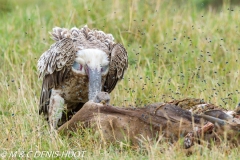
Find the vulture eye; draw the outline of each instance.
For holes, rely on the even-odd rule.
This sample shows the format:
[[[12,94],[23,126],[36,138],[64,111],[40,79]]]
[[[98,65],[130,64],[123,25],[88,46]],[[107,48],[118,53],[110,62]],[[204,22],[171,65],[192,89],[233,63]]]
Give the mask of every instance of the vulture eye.
[[[101,72],[104,73],[107,71],[108,67],[108,65],[104,66],[101,66]]]
[[[79,70],[82,71],[83,67],[80,63]]]

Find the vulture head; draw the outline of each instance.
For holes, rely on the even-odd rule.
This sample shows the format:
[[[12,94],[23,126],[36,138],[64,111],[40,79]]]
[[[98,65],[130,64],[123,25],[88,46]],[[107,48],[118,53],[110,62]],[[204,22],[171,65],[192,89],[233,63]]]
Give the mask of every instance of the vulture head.
[[[97,93],[101,92],[102,88],[101,81],[101,77],[107,75],[109,68],[109,64],[108,55],[104,52],[98,49],[85,49],[77,52],[75,60],[72,69],[73,67],[73,71],[79,74],[86,75],[88,76],[89,80],[89,88],[88,99],[92,101],[97,94]]]

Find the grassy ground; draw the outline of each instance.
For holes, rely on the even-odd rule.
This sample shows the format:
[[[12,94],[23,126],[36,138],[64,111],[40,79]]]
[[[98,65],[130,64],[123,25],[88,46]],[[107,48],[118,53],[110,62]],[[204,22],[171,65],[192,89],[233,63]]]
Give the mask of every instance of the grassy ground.
[[[126,75],[111,94],[112,101],[116,106],[142,105],[153,102],[166,101],[190,97],[200,98],[228,109],[233,109],[240,100],[240,72],[240,45],[239,41],[240,35],[240,7],[234,6],[230,8],[226,0],[221,8],[201,8],[201,4],[196,5],[190,0],[180,4],[173,1],[158,0],[154,1],[145,1],[139,0],[125,1],[117,0],[113,1],[107,0],[95,1],[83,0],[79,1],[75,0],[60,1],[54,0],[50,2],[46,0],[23,0],[15,1],[0,0],[0,122],[1,126],[0,133],[0,156],[2,151],[34,151],[39,150],[64,151],[68,150],[85,151],[84,157],[88,159],[197,159],[239,159],[239,147],[230,151],[224,143],[221,148],[214,147],[210,150],[199,146],[195,154],[187,158],[179,147],[171,147],[167,143],[159,144],[144,143],[142,148],[134,149],[126,143],[105,145],[99,142],[99,138],[86,130],[84,134],[74,136],[70,139],[50,134],[46,124],[38,114],[38,104],[40,92],[41,80],[38,80],[36,65],[39,57],[53,42],[49,37],[48,33],[54,26],[67,27],[81,27],[87,24],[91,28],[97,28],[113,34],[117,42],[124,44],[129,54],[129,67]]]

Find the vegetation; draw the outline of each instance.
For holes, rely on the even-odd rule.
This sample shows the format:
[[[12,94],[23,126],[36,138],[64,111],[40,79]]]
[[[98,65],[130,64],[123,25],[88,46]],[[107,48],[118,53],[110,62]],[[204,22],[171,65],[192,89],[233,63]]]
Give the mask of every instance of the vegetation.
[[[153,1],[133,0],[129,1],[125,0],[100,0],[96,1],[84,0],[69,0],[65,1],[53,0],[24,0],[14,1],[0,0],[0,93],[0,122],[1,126],[0,133],[0,156],[2,151],[65,151],[69,150],[86,151],[84,157],[90,159],[187,159],[186,155],[182,151],[181,147],[172,146],[167,143],[151,143],[146,140],[140,148],[133,148],[126,142],[117,142],[117,144],[107,144],[101,143],[100,138],[89,130],[84,130],[82,134],[77,134],[70,138],[58,136],[49,132],[47,123],[38,114],[38,104],[41,86],[36,67],[38,58],[53,42],[48,33],[55,26],[70,28],[75,26],[80,28],[86,24],[91,28],[96,28],[108,33],[112,33],[116,41],[125,45],[129,55],[129,67],[123,80],[117,86],[115,90],[111,93],[112,103],[117,106],[142,106],[149,103],[189,97],[201,98],[208,102],[216,104],[228,109],[233,109],[240,100],[240,64],[240,45],[239,41],[240,33],[240,6],[230,6],[230,1],[224,0],[220,8],[216,10],[211,7],[199,6],[199,2],[187,0],[182,3],[160,0]],[[211,150],[206,147],[199,146],[195,153],[187,158],[196,159],[238,159],[240,147],[230,150],[227,144],[223,142],[222,146],[217,148],[213,146]]]

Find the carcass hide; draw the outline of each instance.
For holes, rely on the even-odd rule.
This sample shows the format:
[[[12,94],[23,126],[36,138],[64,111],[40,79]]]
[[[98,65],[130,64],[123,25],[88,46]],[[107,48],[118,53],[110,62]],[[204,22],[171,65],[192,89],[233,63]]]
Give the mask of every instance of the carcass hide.
[[[58,129],[59,132],[65,134],[69,134],[73,131],[80,129],[79,124],[83,125],[85,127],[90,127],[97,131],[101,132],[103,140],[112,142],[116,141],[129,140],[135,145],[138,144],[139,140],[142,136],[151,139],[155,139],[161,134],[172,142],[176,142],[181,137],[185,137],[184,145],[186,149],[190,147],[194,144],[194,139],[202,138],[208,141],[214,138],[218,134],[223,136],[225,130],[229,132],[229,141],[234,138],[234,142],[239,143],[239,132],[240,124],[239,119],[231,117],[216,107],[211,107],[215,105],[208,105],[210,110],[205,109],[201,114],[198,108],[197,114],[186,109],[186,108],[190,109],[202,104],[205,102],[195,99],[184,99],[186,100],[166,103],[154,103],[141,108],[122,108],[109,105],[104,105],[100,103],[95,103],[91,101],[87,102],[72,118]],[[203,108],[204,105],[200,107]]]

